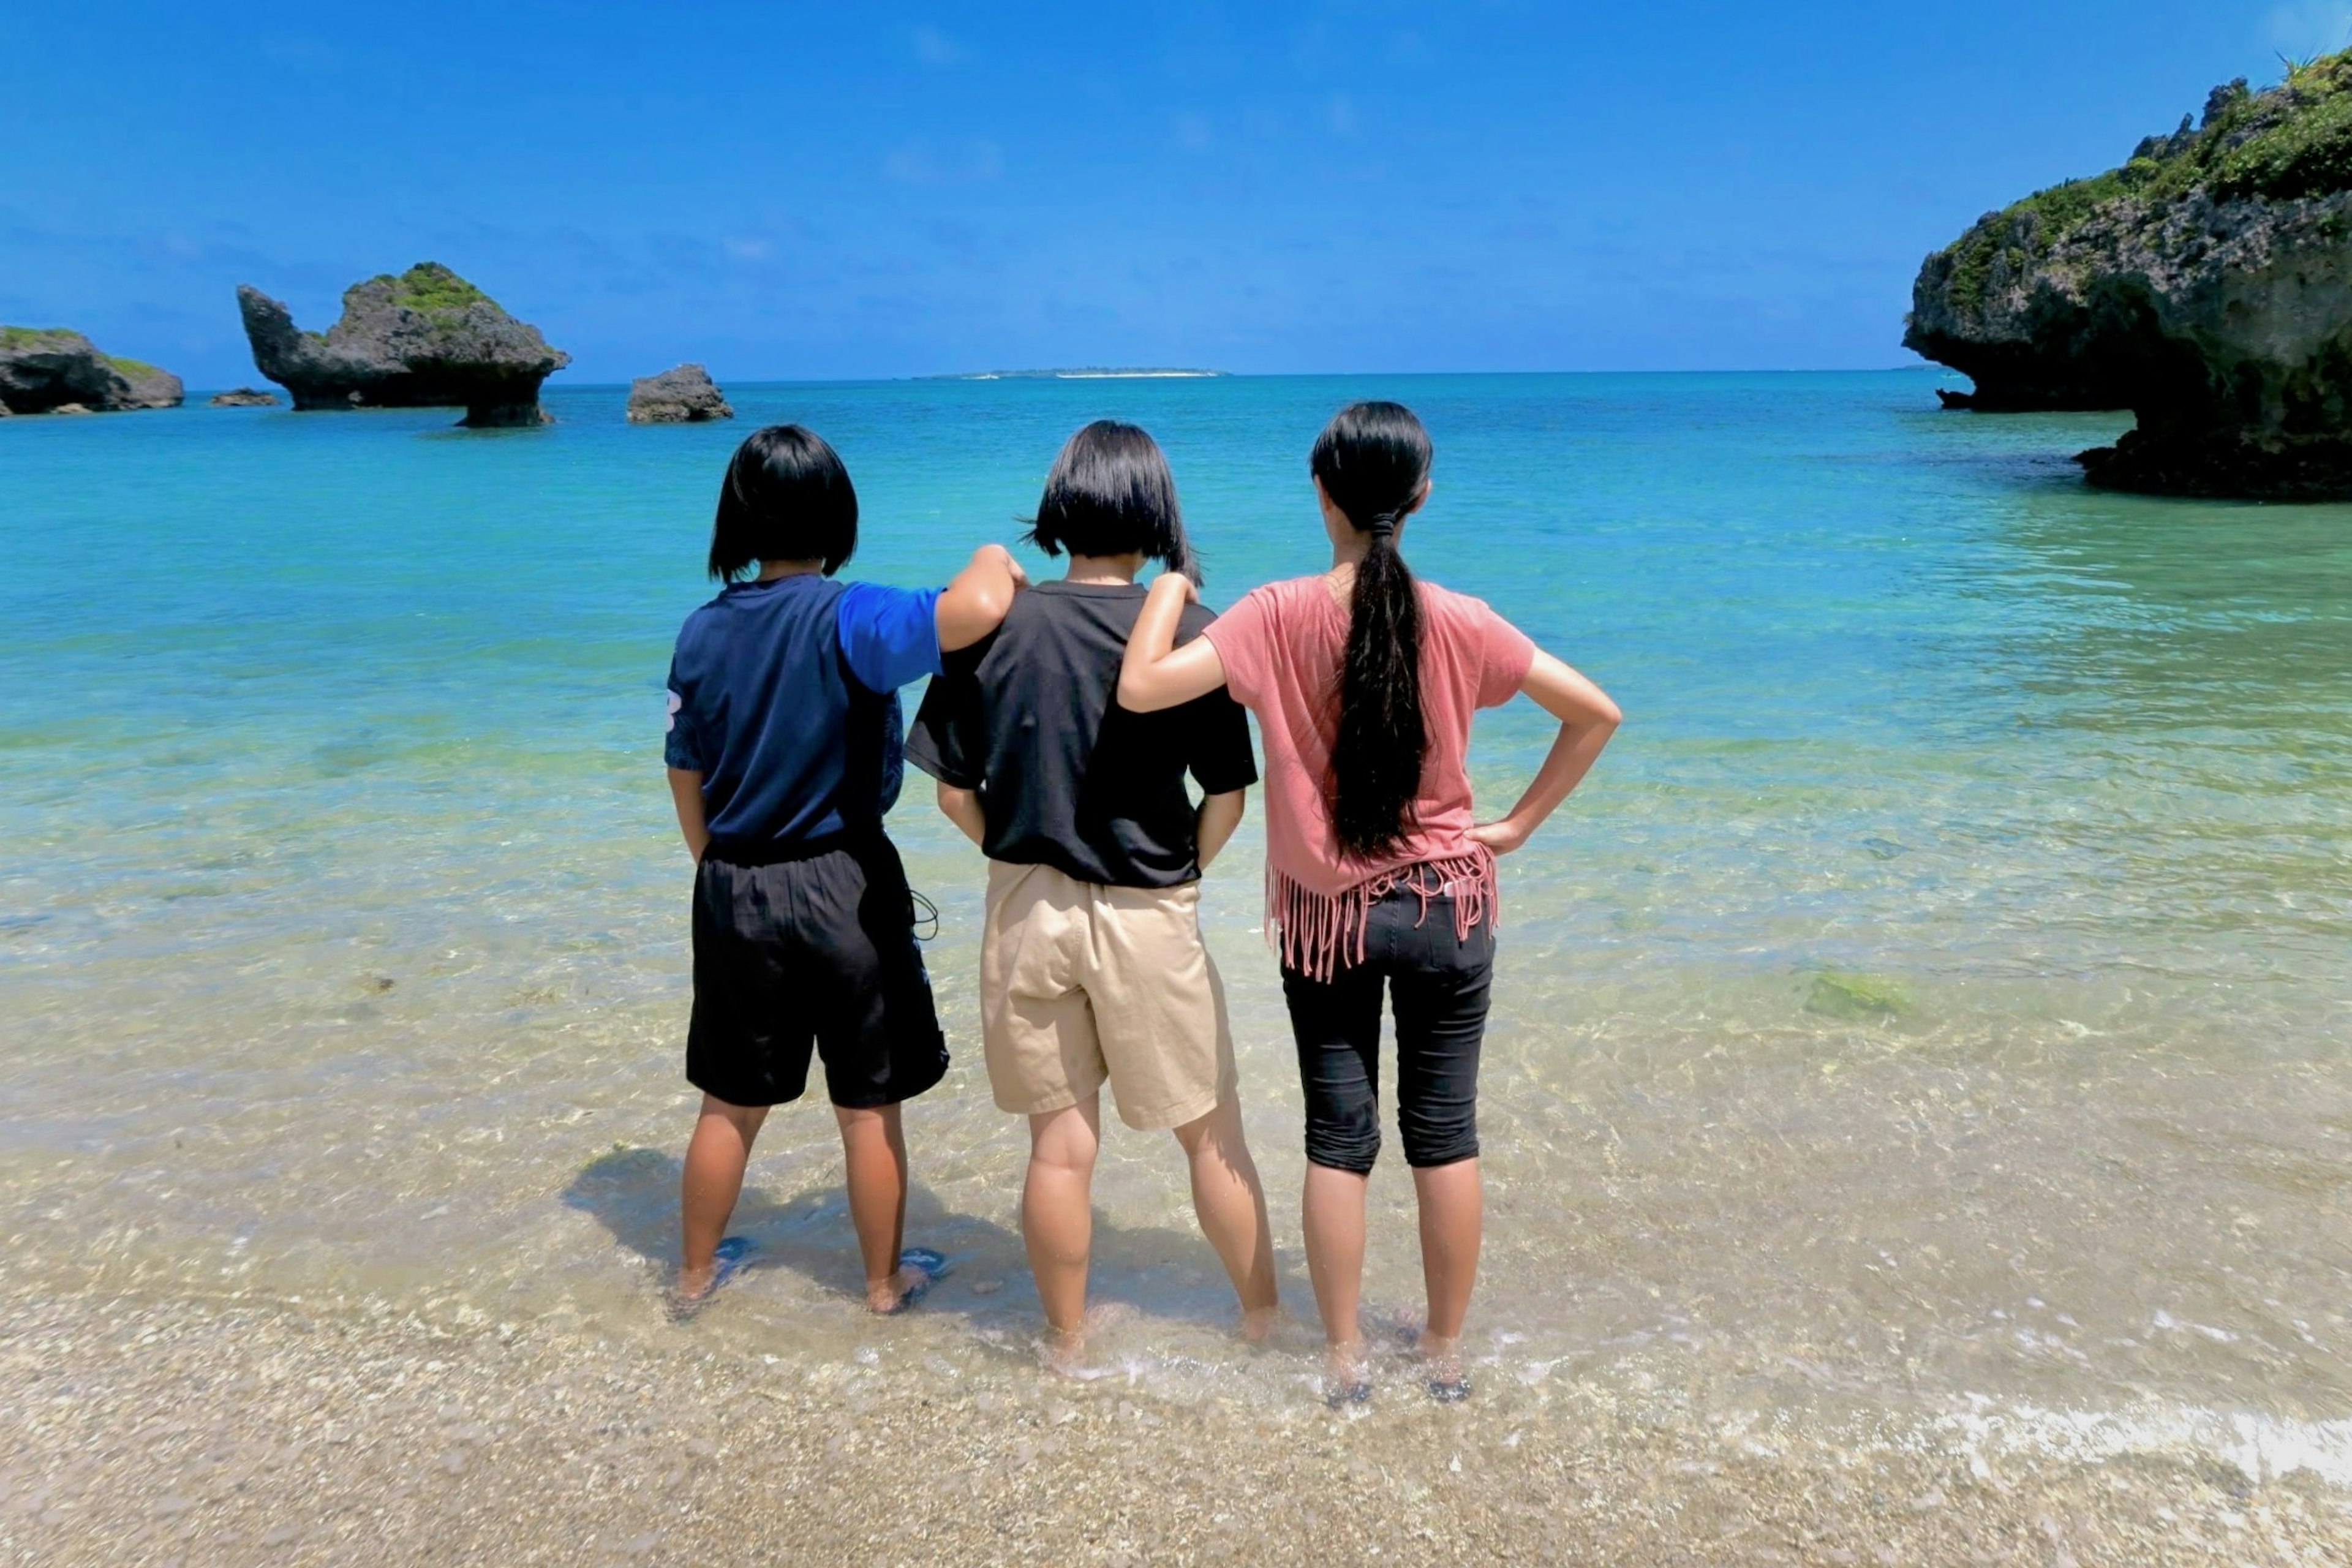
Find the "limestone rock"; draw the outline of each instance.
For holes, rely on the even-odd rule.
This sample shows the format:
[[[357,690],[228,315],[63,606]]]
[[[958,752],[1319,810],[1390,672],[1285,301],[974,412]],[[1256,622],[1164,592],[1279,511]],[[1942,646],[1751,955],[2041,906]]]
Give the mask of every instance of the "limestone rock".
[[[276,394],[249,387],[241,387],[214,395],[208,401],[211,407],[252,407],[278,405],[282,401]]]
[[[111,411],[179,406],[184,398],[181,379],[143,362],[106,355],[80,333],[66,330],[0,327],[0,407],[12,414]]]
[[[440,264],[425,262],[399,276],[381,275],[345,290],[341,318],[324,333],[298,331],[286,306],[247,284],[238,289],[240,309],[257,366],[266,377],[287,387],[297,409],[370,407],[462,406],[467,411],[461,423],[474,426],[536,425],[548,419],[538,400],[544,377],[569,363],[569,355],[549,346],[537,329],[514,319],[479,289]]]
[[[2143,141],[2130,161],[2106,174],[2046,189],[1984,219],[1924,264],[1916,282],[1905,344],[1973,377],[1977,390],[1965,403],[1979,410],[2131,408],[2138,425],[2115,446],[2080,455],[2091,482],[2112,488],[2172,493],[2293,499],[2352,498],[2352,51],[2294,66],[2284,84],[2255,93],[2240,81],[2214,89],[2200,124]]]
[[[633,380],[627,407],[628,421],[642,424],[698,422],[733,417],[733,410],[701,364],[682,364],[654,376]]]

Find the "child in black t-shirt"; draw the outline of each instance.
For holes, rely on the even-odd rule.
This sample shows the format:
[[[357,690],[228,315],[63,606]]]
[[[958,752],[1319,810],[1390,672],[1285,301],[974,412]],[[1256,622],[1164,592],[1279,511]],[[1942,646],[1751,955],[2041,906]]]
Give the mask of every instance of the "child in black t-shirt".
[[[1082,1349],[1100,1089],[1109,1083],[1121,1118],[1137,1129],[1171,1129],[1190,1160],[1193,1204],[1235,1287],[1251,1338],[1271,1331],[1277,1302],[1265,1200],[1243,1133],[1223,988],[1198,930],[1198,878],[1238,825],[1255,771],[1244,711],[1223,692],[1150,716],[1119,709],[1115,695],[1127,638],[1147,595],[1134,579],[1148,559],[1192,572],[1172,478],[1157,443],[1134,426],[1102,420],[1074,435],[1052,468],[1030,538],[1050,554],[1070,553],[1068,575],[1022,594],[998,631],[956,657],[930,684],[908,742],[907,757],[939,781],[940,806],[991,858],[982,965],[984,1053],[996,1103],[1030,1120],[1033,1144],[1023,1201],[1023,1232],[1059,1361]],[[1193,637],[1212,617],[1195,605],[1180,635]],[[1188,770],[1205,798],[1195,807],[1183,783]]]

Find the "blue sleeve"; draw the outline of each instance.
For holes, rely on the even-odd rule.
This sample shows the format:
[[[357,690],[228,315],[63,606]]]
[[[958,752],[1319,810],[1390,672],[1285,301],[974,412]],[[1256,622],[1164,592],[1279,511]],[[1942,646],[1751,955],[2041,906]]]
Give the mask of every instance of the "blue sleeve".
[[[889,693],[916,679],[942,673],[935,616],[940,588],[908,590],[867,584],[850,584],[838,601],[838,634],[843,653],[854,676],[872,692]]]

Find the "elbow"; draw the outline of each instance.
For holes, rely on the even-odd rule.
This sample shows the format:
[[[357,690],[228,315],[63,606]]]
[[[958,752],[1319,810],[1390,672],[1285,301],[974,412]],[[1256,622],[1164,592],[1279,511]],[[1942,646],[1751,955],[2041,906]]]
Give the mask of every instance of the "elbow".
[[[1116,690],[1116,699],[1119,706],[1134,712],[1145,712],[1153,710],[1146,697],[1145,685],[1131,669],[1123,668]]]
[[[1622,710],[1614,700],[1603,696],[1595,717],[1596,725],[1604,731],[1613,732],[1622,725],[1623,719]]]

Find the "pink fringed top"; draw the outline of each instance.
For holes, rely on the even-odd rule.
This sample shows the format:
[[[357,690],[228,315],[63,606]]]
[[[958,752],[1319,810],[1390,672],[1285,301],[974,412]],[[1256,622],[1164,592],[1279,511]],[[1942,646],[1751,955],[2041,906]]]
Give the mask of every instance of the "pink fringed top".
[[[1327,979],[1343,957],[1360,962],[1370,906],[1399,886],[1431,896],[1452,891],[1461,934],[1500,913],[1494,856],[1466,836],[1475,820],[1466,752],[1474,712],[1507,702],[1523,684],[1535,655],[1534,644],[1482,601],[1422,583],[1421,679],[1428,746],[1412,832],[1387,855],[1371,863],[1344,857],[1338,847],[1328,791],[1339,717],[1338,692],[1350,616],[1320,575],[1271,584],[1253,591],[1205,628],[1234,697],[1258,715],[1266,756],[1268,932],[1286,966]]]

